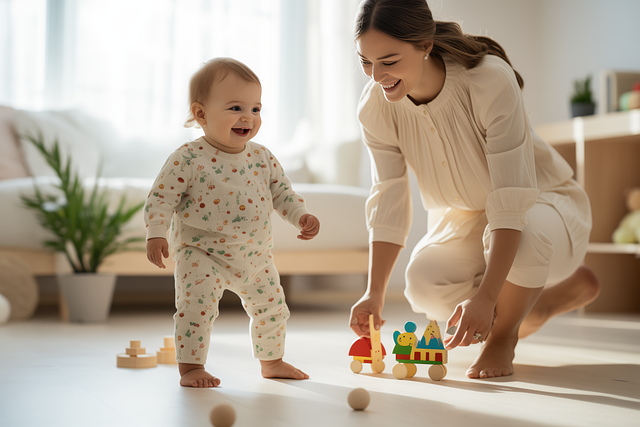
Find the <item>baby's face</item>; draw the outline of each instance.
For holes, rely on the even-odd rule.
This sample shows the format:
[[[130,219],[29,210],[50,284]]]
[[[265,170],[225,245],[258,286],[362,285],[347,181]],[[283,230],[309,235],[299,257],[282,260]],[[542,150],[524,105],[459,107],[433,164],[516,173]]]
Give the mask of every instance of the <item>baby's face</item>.
[[[256,83],[247,81],[230,72],[223,80],[217,82],[211,87],[208,99],[204,104],[206,122],[202,127],[208,142],[215,147],[225,152],[232,153],[238,153],[244,150],[246,142],[256,135],[261,125],[260,111],[262,107],[261,100],[261,86]]]

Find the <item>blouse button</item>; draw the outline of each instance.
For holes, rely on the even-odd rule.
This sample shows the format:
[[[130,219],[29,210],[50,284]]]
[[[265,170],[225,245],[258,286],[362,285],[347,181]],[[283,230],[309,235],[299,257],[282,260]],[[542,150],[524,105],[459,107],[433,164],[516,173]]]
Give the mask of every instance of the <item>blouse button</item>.
[[[447,162],[445,160],[444,162],[443,160],[442,165],[446,167],[447,166]]]
[[[426,115],[428,114],[426,110],[423,110],[423,114]]]
[[[434,127],[431,127],[431,130],[434,134],[436,131]]]

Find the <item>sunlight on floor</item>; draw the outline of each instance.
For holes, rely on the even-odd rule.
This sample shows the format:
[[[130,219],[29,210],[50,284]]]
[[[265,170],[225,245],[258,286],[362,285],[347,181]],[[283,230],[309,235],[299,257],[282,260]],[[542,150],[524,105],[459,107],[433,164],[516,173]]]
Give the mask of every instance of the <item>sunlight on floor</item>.
[[[231,404],[238,414],[234,426],[316,426],[329,427],[418,425],[477,426],[633,426],[640,417],[640,316],[566,315],[552,320],[537,333],[518,344],[514,376],[481,381],[465,378],[465,371],[479,352],[476,346],[449,351],[448,375],[440,382],[430,380],[426,366],[419,366],[416,377],[399,381],[390,373],[395,362],[391,353],[385,359],[385,373],[373,374],[367,364],[359,375],[350,372],[348,350],[355,337],[347,327],[348,306],[293,305],[287,333],[286,360],[311,375],[306,381],[261,379],[258,362],[251,357],[247,317],[241,310],[225,309],[216,322],[206,367],[223,381],[219,389],[197,390],[180,387],[175,366],[161,365],[151,369],[116,369],[116,356],[134,339],[140,339],[148,353],[158,350],[172,330],[171,310],[148,311],[115,310],[106,325],[62,323],[53,313],[38,316],[30,321],[0,326],[0,342],[13,350],[0,352],[0,412],[5,426],[207,426],[210,409],[221,403]],[[406,304],[394,303],[385,307],[382,342],[389,354],[393,348],[392,332],[411,320],[426,328],[426,318],[411,312]],[[353,411],[347,404],[348,393],[356,387],[366,388],[372,398],[366,411]]]

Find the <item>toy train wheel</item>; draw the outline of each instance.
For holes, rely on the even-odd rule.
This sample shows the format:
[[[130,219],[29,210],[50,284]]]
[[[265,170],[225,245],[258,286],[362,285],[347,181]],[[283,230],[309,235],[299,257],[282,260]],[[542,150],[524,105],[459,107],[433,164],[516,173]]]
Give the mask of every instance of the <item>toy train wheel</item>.
[[[356,374],[361,372],[363,367],[363,365],[361,361],[357,360],[353,360],[350,365],[352,372],[356,373]]]
[[[406,378],[411,378],[415,376],[417,372],[417,366],[414,364],[408,364],[406,365],[407,367],[408,373]]]
[[[443,365],[432,365],[429,369],[428,373],[430,378],[435,381],[439,381],[443,379],[446,375],[447,374],[447,370],[445,366]]]
[[[376,361],[372,363],[371,368],[374,373],[381,373],[384,371],[385,367],[385,363],[381,361]]]
[[[407,365],[402,363],[398,363],[393,367],[392,372],[395,378],[396,378],[400,380],[407,378],[409,373]]]

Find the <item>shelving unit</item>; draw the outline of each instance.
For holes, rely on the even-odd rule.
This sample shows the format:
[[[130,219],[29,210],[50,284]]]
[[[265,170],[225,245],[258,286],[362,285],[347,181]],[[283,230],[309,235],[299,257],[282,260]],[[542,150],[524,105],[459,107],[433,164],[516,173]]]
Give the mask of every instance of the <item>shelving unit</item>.
[[[588,253],[617,254],[631,254],[636,256],[636,258],[640,258],[640,244],[626,244],[604,243],[590,243],[588,249]]]
[[[640,312],[640,244],[621,245],[612,243],[611,236],[620,221],[628,212],[625,202],[625,189],[640,186],[640,109],[592,116],[575,118],[571,120],[543,125],[536,129],[537,134],[553,146],[573,167],[576,179],[585,189],[590,198],[593,220],[593,225],[588,252],[584,264],[593,269],[601,283],[602,290],[599,298],[585,310],[592,312]]]

